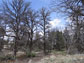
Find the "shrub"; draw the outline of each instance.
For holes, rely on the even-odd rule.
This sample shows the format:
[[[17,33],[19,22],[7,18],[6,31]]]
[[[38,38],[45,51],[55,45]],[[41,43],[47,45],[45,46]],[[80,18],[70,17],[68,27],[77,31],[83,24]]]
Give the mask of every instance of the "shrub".
[[[5,56],[0,55],[2,56],[0,56],[0,61],[2,61],[6,60]]]
[[[29,57],[35,57],[37,55],[34,53],[26,53],[26,56]]]
[[[5,56],[0,56],[0,61],[10,60],[14,60],[15,59],[14,56],[10,55],[3,55]]]
[[[5,58],[6,56],[6,60],[14,60],[15,59],[14,56],[10,55],[6,55]]]

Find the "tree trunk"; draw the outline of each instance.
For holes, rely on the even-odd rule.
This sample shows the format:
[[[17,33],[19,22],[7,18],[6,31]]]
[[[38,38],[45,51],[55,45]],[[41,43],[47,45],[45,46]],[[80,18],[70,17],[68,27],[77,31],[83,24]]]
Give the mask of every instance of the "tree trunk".
[[[15,38],[14,50],[14,56],[16,57],[18,49],[17,48],[18,42],[18,38]]]
[[[44,39],[43,37],[44,41],[44,54],[46,54],[46,47],[45,36],[45,19],[44,22]]]

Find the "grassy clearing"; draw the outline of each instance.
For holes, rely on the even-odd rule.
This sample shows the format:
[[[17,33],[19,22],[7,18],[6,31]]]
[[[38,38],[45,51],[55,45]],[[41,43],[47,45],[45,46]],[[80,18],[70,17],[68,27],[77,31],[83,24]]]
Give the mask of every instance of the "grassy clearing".
[[[2,63],[27,63],[30,62],[30,63],[84,63],[84,54],[75,54],[75,55],[68,55],[68,54],[66,54],[66,51],[52,51],[52,53],[49,55],[48,56],[43,56],[42,58],[41,56],[36,56],[36,57],[30,59],[30,58],[25,58],[26,56],[25,54],[18,56],[18,58],[22,58],[18,60],[17,58],[16,60],[8,60],[8,61],[4,61],[4,62],[2,62]],[[30,54],[28,54],[30,56]],[[32,56],[33,56],[33,53]],[[35,54],[34,54],[35,55]],[[42,54],[41,55],[42,55]],[[9,57],[10,58],[10,57]],[[24,58],[24,59],[23,59]],[[30,60],[31,60],[31,61]],[[1,63],[1,62],[0,63]]]
[[[52,54],[57,55],[67,55],[66,51],[62,50],[63,51],[57,51],[53,50],[52,53]]]
[[[72,55],[64,55],[63,53],[65,52],[55,52],[55,55],[53,53],[51,56],[43,58],[40,62],[41,63],[84,63],[84,54],[80,54]],[[56,55],[58,53],[62,53],[62,54]],[[39,62],[38,61],[38,63],[39,63]]]

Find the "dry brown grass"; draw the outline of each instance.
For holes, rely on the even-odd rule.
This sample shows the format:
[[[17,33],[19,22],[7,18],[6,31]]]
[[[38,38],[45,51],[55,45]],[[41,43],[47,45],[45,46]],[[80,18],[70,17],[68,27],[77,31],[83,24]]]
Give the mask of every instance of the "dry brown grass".
[[[84,63],[84,54],[77,54],[75,55],[65,55],[67,56],[59,55],[51,55],[50,57],[46,57],[40,60],[42,61],[38,62],[39,63]]]
[[[32,59],[28,58],[23,59],[22,57],[26,56],[23,54],[24,55],[19,55],[19,58],[22,58],[20,59],[18,59],[14,61],[10,61],[12,60],[8,61],[0,62],[1,63],[84,63],[84,54],[81,54],[69,55],[64,52],[59,51],[61,52],[59,52],[55,51],[57,52],[53,52],[51,55],[45,56],[44,57],[41,53],[42,56],[38,56],[33,58],[34,59],[30,58]]]

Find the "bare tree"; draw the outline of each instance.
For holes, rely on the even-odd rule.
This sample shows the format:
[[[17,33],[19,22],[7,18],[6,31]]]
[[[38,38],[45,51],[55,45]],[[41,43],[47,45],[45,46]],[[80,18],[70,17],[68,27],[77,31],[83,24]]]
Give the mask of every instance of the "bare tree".
[[[38,20],[37,21],[38,15],[38,13],[30,8],[28,9],[27,10],[27,11],[25,15],[24,14],[24,19],[22,28],[24,29],[22,29],[23,33],[22,39],[23,38],[22,40],[26,40],[25,46],[27,50],[26,51],[26,52],[31,53],[32,53],[33,45],[35,36],[34,38],[34,35],[36,31],[37,24]]]
[[[33,47],[32,49],[33,46],[34,34],[36,30],[37,22],[38,20],[37,19],[38,15],[36,11],[35,13],[33,10],[30,10],[29,13],[29,27],[30,31],[29,29],[30,36],[29,39],[30,37],[29,46],[29,51],[31,54]]]
[[[48,10],[45,9],[47,8],[42,8],[40,11],[40,22],[41,28],[43,31],[43,35],[44,47],[44,52],[46,55],[46,33],[48,30],[47,26],[49,25],[50,17],[50,11]]]
[[[9,28],[12,29],[14,34],[15,34],[15,38],[14,49],[14,53],[15,57],[18,50],[17,45],[18,47],[18,41],[21,39],[19,38],[20,28],[22,26],[20,26],[22,23],[23,19],[23,15],[24,15],[26,11],[29,6],[29,3],[25,3],[24,0],[12,0],[11,2],[5,1],[3,3],[3,7],[2,11],[4,19],[3,17],[3,19],[6,23]]]
[[[70,43],[72,43],[71,47],[72,46],[74,47],[70,49],[76,48],[78,52],[82,52],[83,50],[83,48],[81,46],[82,42],[81,44],[80,34],[81,28],[84,26],[81,26],[81,24],[83,20],[84,16],[83,18],[83,8],[84,10],[83,4],[83,0],[62,0],[64,1],[59,0],[62,1],[58,4],[56,8],[60,11],[60,12],[66,14],[64,15],[69,17],[67,18],[70,18],[72,26],[71,25],[73,33],[73,39],[72,37],[73,41]],[[55,1],[54,2],[55,4]],[[55,5],[54,6],[55,8]],[[59,7],[59,8],[58,9],[58,7]],[[55,10],[55,9],[54,8],[54,10]],[[76,52],[75,51],[75,53],[76,53]]]

